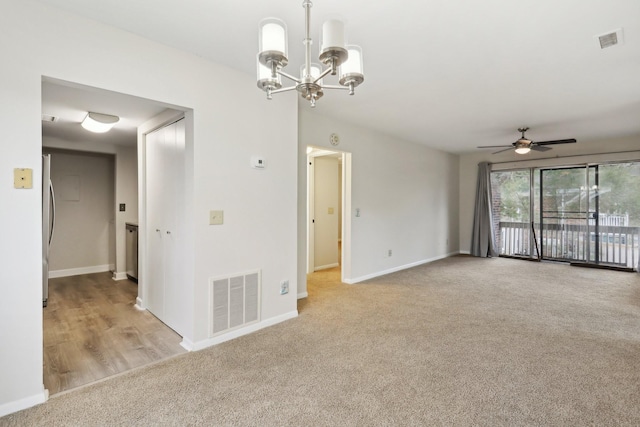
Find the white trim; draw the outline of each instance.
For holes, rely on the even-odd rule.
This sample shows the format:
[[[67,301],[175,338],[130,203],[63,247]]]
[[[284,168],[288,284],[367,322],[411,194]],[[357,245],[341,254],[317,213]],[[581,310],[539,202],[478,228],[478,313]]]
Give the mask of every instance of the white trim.
[[[42,392],[28,397],[10,402],[0,405],[0,417],[26,409],[46,402],[48,400],[49,394],[48,390],[43,388]]]
[[[353,279],[344,279],[343,282],[349,284],[353,284],[388,274],[407,269],[439,260],[453,256],[458,254],[458,252],[453,252],[447,254],[435,257],[396,267],[386,270],[378,272],[363,276]]]
[[[183,339],[181,343],[180,344],[183,348],[190,352],[195,350],[195,345],[192,341],[187,338],[183,337]]]
[[[137,298],[136,296],[136,302],[134,305],[135,308],[141,311],[146,310],[146,309],[144,306],[142,299],[138,296]]]
[[[298,293],[297,295],[297,299],[302,299],[308,297],[308,292],[304,291],[306,292]]]
[[[460,249],[459,254],[469,255],[471,254],[470,251],[465,250],[461,250]]]
[[[190,351],[196,351],[228,341],[257,331],[296,317],[298,316],[298,311],[295,310],[290,312],[277,316],[268,319],[257,323],[253,323],[244,328],[236,329],[226,334],[219,335],[211,338],[193,343],[184,338],[181,344],[183,347]]]
[[[337,263],[331,263],[333,264],[329,264],[321,266],[315,267],[314,271],[318,271],[328,269],[334,268],[339,266],[341,264]]]
[[[54,270],[49,272],[49,278],[55,278],[72,276],[86,274],[105,272],[110,272],[110,264],[104,265],[92,266],[76,268],[60,270]]]
[[[112,279],[116,281],[128,279],[126,272],[114,272],[113,275]]]

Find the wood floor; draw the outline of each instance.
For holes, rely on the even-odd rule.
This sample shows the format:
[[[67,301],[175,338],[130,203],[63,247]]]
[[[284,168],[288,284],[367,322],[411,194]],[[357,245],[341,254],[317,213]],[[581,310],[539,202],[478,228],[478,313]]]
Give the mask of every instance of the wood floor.
[[[129,280],[113,281],[110,272],[50,279],[48,306],[43,309],[44,351],[44,384],[51,395],[169,357],[186,352],[180,345],[181,337],[147,311],[140,311],[134,307],[137,294],[137,284]]]

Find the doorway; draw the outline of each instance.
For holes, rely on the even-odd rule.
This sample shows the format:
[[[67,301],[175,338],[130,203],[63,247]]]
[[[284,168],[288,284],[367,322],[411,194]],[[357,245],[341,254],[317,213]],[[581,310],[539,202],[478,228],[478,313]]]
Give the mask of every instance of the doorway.
[[[350,214],[351,210],[351,153],[329,150],[310,146],[307,149],[307,274],[322,270],[339,269],[342,282],[348,280],[350,274],[351,228]]]
[[[51,394],[88,383],[163,358],[184,352],[180,344],[181,337],[147,311],[142,311],[135,307],[139,286],[126,277],[126,222],[138,222],[138,127],[160,114],[169,111],[180,112],[165,104],[137,97],[50,78],[42,77],[42,133],[43,149],[71,153],[83,152],[92,157],[112,159],[113,168],[110,179],[113,190],[108,203],[110,223],[102,230],[109,235],[109,249],[114,271],[71,271],[72,275],[52,279],[49,283],[53,291],[43,319],[44,353],[44,382]],[[79,124],[89,112],[117,115],[120,119],[115,128],[106,133],[94,134],[83,129]],[[80,184],[78,192],[69,191],[69,201],[90,196],[91,189]],[[96,171],[94,167],[83,174],[90,176]],[[68,185],[70,191],[79,187]],[[83,183],[83,179],[69,181]]]

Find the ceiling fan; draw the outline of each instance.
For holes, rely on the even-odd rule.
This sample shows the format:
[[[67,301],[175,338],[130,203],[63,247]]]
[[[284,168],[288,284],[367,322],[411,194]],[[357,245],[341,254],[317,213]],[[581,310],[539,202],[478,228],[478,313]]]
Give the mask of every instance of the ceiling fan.
[[[484,146],[480,146],[476,148],[499,148],[508,147],[491,154],[495,154],[510,150],[514,148],[516,153],[521,154],[525,154],[532,150],[542,152],[552,149],[548,145],[573,143],[577,143],[577,139],[569,139],[545,141],[536,142],[526,138],[524,133],[530,128],[526,127],[522,127],[517,130],[522,133],[522,137],[516,141],[509,145]]]

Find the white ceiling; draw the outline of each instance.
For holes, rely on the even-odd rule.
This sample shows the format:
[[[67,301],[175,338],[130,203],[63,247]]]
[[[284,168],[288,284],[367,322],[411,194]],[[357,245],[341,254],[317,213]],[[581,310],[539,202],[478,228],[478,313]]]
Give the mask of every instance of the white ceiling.
[[[640,134],[640,0],[484,0],[407,0],[403,2],[388,0],[316,0],[311,11],[315,57],[322,20],[337,14],[346,20],[349,42],[363,47],[365,62],[365,81],[352,98],[342,91],[329,92],[318,102],[317,111],[406,140],[451,152],[477,151],[476,145],[508,144],[519,138],[518,127],[529,126],[528,138],[535,140],[578,138],[578,143]],[[278,0],[246,2],[215,0],[39,0],[45,3],[100,21],[255,75],[258,22],[265,17],[276,16],[286,21],[289,32],[289,66],[284,70],[295,75],[303,59],[304,11],[301,0]],[[623,27],[625,43],[605,50],[599,48],[596,36]],[[288,93],[273,96],[295,96]]]

